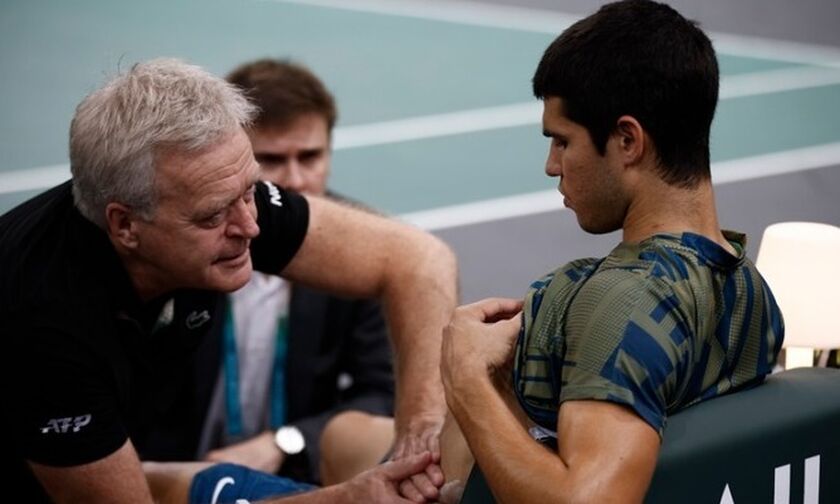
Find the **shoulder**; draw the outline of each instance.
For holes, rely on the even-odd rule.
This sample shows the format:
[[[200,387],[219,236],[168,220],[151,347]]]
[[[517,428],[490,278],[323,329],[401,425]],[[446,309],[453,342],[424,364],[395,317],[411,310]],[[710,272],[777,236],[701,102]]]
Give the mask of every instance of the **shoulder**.
[[[600,316],[611,314],[610,316],[625,316],[634,310],[657,304],[660,300],[673,295],[673,289],[671,284],[650,273],[650,268],[639,265],[624,268],[605,266],[594,272],[580,288],[570,308],[571,312],[593,316]]]
[[[309,229],[310,217],[310,206],[308,200],[302,195],[288,191],[267,181],[261,181],[256,184],[255,201],[257,209],[257,222],[260,228],[260,234],[251,242],[251,255],[255,269],[273,274],[281,272],[300,248]]]
[[[267,212],[300,213],[301,209],[308,207],[306,198],[300,194],[285,189],[268,181],[259,181],[255,187],[255,197],[257,206],[260,213]]]
[[[591,359],[600,363],[614,358],[617,349],[643,362],[652,359],[656,362],[660,360],[675,361],[680,352],[678,347],[690,332],[679,297],[675,292],[672,284],[641,269],[608,268],[597,272],[586,282],[570,305],[566,317],[565,330],[568,359],[577,361]]]

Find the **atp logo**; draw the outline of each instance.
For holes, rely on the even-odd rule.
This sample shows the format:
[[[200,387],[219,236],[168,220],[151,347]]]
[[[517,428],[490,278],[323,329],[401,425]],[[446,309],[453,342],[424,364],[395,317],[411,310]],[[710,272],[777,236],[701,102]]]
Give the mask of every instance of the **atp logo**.
[[[277,186],[268,181],[262,181],[267,187],[269,192],[270,198],[270,203],[276,206],[281,207],[283,206],[281,199],[281,194]]]
[[[70,432],[79,432],[84,427],[91,423],[92,417],[91,413],[75,417],[67,417],[52,419],[48,420],[47,424],[40,429],[42,434],[46,434],[51,432],[63,434]]]

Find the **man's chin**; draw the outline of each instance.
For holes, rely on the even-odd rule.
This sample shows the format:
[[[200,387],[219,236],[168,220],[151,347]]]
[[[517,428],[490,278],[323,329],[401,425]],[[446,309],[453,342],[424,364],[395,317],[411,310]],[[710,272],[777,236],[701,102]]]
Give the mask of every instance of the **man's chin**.
[[[215,271],[214,276],[218,279],[214,283],[214,289],[223,292],[232,292],[241,288],[247,284],[251,277],[253,270],[250,259],[234,271],[227,268],[221,268],[221,271]]]

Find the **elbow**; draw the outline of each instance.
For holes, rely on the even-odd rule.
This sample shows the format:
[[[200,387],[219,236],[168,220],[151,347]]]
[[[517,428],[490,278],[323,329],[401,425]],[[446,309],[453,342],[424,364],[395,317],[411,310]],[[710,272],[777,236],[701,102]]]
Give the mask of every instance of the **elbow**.
[[[414,261],[401,261],[405,267],[413,269],[415,274],[433,274],[441,279],[448,278],[456,278],[458,270],[457,257],[449,245],[437,236],[421,230],[416,230],[412,246],[412,252],[406,255],[414,256]]]
[[[448,244],[441,239],[431,234],[434,244],[435,242],[435,254],[447,269],[451,271],[451,273],[456,274],[458,270],[457,257],[455,253]]]
[[[431,238],[428,253],[436,268],[439,278],[451,287],[452,294],[457,301],[458,295],[458,275],[459,277],[457,257],[455,253],[448,244],[439,238],[433,235],[429,235]]]

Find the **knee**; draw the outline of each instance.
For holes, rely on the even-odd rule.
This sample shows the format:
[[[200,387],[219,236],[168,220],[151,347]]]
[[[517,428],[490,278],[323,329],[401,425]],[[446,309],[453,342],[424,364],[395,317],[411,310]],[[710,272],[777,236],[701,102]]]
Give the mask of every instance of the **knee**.
[[[325,483],[345,480],[351,473],[357,473],[376,464],[384,457],[393,441],[393,419],[374,415],[358,411],[347,411],[336,415],[326,424],[320,439],[321,479]]]
[[[322,432],[320,440],[320,450],[322,459],[342,450],[348,439],[360,430],[365,428],[371,416],[365,413],[357,411],[346,411],[333,416],[328,422]]]

